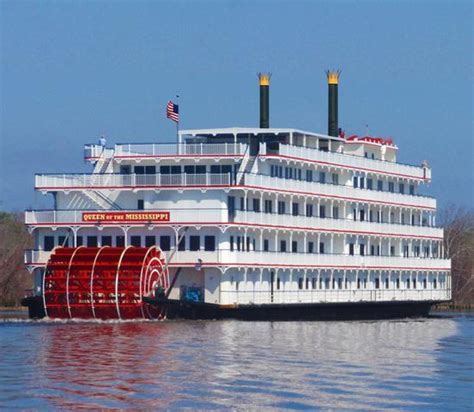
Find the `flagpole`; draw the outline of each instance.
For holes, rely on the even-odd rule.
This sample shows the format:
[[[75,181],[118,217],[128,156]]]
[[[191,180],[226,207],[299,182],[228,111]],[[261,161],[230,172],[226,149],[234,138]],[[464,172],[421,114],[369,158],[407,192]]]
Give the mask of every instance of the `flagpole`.
[[[179,118],[178,116],[178,121],[176,123],[177,142],[178,146],[180,142],[179,135]],[[178,108],[178,112],[179,110],[179,95],[177,94],[176,96]]]

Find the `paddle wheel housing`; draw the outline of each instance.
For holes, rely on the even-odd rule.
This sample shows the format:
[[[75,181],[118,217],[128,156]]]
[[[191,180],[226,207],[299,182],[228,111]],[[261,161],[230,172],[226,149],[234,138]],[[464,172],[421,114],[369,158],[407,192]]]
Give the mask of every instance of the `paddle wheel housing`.
[[[68,319],[76,318],[83,319],[157,319],[165,317],[165,309],[143,303],[142,297],[153,295],[159,286],[165,293],[170,286],[168,270],[163,252],[157,247],[144,248],[138,247],[80,247],[75,248],[59,247],[54,250],[47,264],[43,280],[43,300],[46,315],[51,318]]]

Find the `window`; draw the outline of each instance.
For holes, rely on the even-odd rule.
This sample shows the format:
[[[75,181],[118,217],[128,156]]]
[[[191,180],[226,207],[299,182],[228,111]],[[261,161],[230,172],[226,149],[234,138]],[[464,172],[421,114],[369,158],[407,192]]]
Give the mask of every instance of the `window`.
[[[119,247],[124,247],[125,245],[125,237],[121,235],[120,235],[116,237],[116,246]]]
[[[401,224],[405,224],[405,215],[403,212],[401,215]]]
[[[332,173],[332,184],[337,185],[339,184],[339,175],[336,173]]]
[[[355,244],[351,243],[349,245],[349,255],[352,255],[353,257],[354,253],[354,245]]]
[[[394,190],[394,182],[388,182],[388,188],[389,192],[392,192],[393,194]]]
[[[383,191],[383,182],[382,180],[378,180],[377,183],[377,190],[379,191]]]
[[[370,255],[374,256],[375,254],[375,247],[376,246],[372,245],[370,247]]]
[[[364,155],[365,159],[366,158],[370,157],[368,156],[368,152],[365,152]]]
[[[410,278],[406,279],[406,289],[410,289],[410,279],[408,279]]]
[[[325,172],[322,172],[322,170],[319,174],[319,182],[322,183],[326,183],[326,176]]]
[[[379,278],[375,278],[375,289],[379,289],[380,287],[380,280]]]
[[[298,251],[297,241],[292,241],[292,253],[297,253]]]
[[[141,237],[139,236],[131,236],[130,240],[130,244],[133,246],[137,247],[141,247]]]
[[[359,177],[355,176],[353,178],[353,186],[354,188],[358,188],[358,178]]]
[[[240,251],[241,249],[241,238],[240,236],[237,236],[236,240],[237,239],[236,243],[237,247],[237,251]]]
[[[372,222],[373,222],[373,212],[371,209],[369,212],[369,221]]]
[[[277,278],[277,290],[280,290],[281,286],[281,282],[280,278]]]
[[[265,200],[264,206],[265,208],[265,213],[272,213],[272,200]]]
[[[121,165],[120,168],[120,174],[131,174],[131,165]]]
[[[268,252],[269,250],[269,241],[268,239],[264,239],[263,246],[265,252]]]
[[[404,184],[403,183],[399,183],[399,193],[404,194],[405,190]]]
[[[308,289],[309,289],[309,278],[306,278],[306,283],[305,288]]]
[[[76,245],[78,246],[82,246],[83,244],[83,237],[81,236],[77,236],[76,241]]]
[[[260,199],[253,199],[253,211],[256,212],[260,212]]]
[[[102,236],[101,239],[101,246],[112,246],[112,236]]]
[[[360,210],[359,213],[359,219],[360,221],[364,221],[365,219],[365,210]]]
[[[417,281],[415,277],[413,280],[413,288],[416,289],[417,287]]]
[[[400,289],[400,280],[398,277],[396,280],[396,288],[399,289]]]
[[[363,256],[365,255],[365,245],[363,244],[358,245],[360,246],[360,255]]]
[[[427,289],[427,281],[425,277],[423,280],[423,289]]]
[[[360,188],[363,189],[365,188],[365,179],[364,177],[360,177]]]
[[[230,247],[230,251],[234,251],[234,236],[230,236],[230,242],[229,240]]]
[[[300,277],[298,280],[298,289],[302,290],[303,288],[303,278]]]
[[[325,247],[324,242],[320,242],[319,247],[319,252],[320,254],[324,254],[325,252]]]
[[[87,236],[87,246],[90,247],[97,247],[98,243],[98,241],[97,236]]]
[[[279,201],[278,204],[278,214],[283,215],[281,214],[285,214],[285,205],[284,201]]]
[[[171,247],[171,237],[166,235],[162,236],[160,236],[160,248],[164,251],[170,251]]]
[[[195,236],[190,236],[190,250],[192,251],[196,251],[200,250],[200,236],[199,236],[193,235]]]
[[[314,242],[310,241],[309,243],[308,241],[308,253],[314,253]]]
[[[145,236],[145,245],[146,247],[150,247],[155,246],[156,242],[156,237],[152,235],[148,236]]]
[[[294,216],[298,216],[299,214],[299,204],[297,203],[292,203],[292,215]]]
[[[373,179],[369,178],[367,180],[367,189],[372,190],[373,188]]]
[[[285,240],[281,240],[280,243],[280,252],[286,252],[286,242]]]
[[[44,250],[46,251],[50,251],[54,249],[54,236],[45,236],[44,239]]]
[[[317,289],[317,278],[312,278],[312,289]]]
[[[297,169],[297,176],[298,176],[297,178],[298,180],[302,180],[302,171],[301,169]]]
[[[171,174],[171,170],[170,166],[160,166],[160,174],[167,175]]]
[[[228,196],[228,211],[231,216],[234,216],[235,214],[235,197],[233,196]]]
[[[415,187],[412,183],[409,187],[409,191],[410,195],[415,195]]]
[[[307,204],[306,207],[306,216],[308,217],[312,217],[313,215],[313,205],[311,204]]]
[[[333,209],[333,218],[335,219],[339,219],[339,208],[336,206],[334,206]]]
[[[246,237],[246,251],[249,251],[250,249],[250,237]]]
[[[145,174],[149,175],[153,175],[156,174],[156,166],[145,166]]]
[[[214,251],[216,250],[215,241],[215,236],[205,236],[204,239],[204,250],[207,251]]]
[[[359,278],[357,278],[357,289],[360,289],[361,287],[361,279]]]
[[[144,210],[144,200],[142,199],[138,199],[137,202],[137,209],[140,210]]]
[[[58,239],[58,246],[68,247],[69,241],[67,237],[65,236],[59,236]]]
[[[433,280],[433,288],[436,289],[437,289],[437,280],[435,277]]]
[[[371,155],[371,159],[375,159],[375,155],[373,152]]]
[[[393,246],[390,246],[390,256],[395,256],[395,246],[391,245]]]
[[[411,215],[411,225],[414,226],[415,224],[415,215]]]
[[[319,217],[321,218],[325,218],[326,216],[325,209],[325,205],[320,205],[319,210]]]
[[[385,280],[385,289],[389,289],[389,280],[387,277]]]
[[[241,197],[240,200],[240,210],[243,211],[245,210],[245,201],[243,197]]]
[[[313,179],[313,171],[311,170],[306,170],[306,181],[311,182]]]
[[[142,175],[145,174],[145,170],[144,166],[135,166],[134,169],[134,173],[138,175]]]

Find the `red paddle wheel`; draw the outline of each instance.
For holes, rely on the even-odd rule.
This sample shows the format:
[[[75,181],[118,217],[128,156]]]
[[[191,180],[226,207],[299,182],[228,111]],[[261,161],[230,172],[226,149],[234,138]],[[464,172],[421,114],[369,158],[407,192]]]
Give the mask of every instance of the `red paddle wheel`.
[[[92,319],[150,319],[163,318],[165,314],[164,309],[142,303],[142,297],[152,295],[160,285],[165,292],[169,287],[169,276],[163,252],[157,247],[144,248],[136,247],[104,247],[56,248],[48,261],[45,272],[43,290],[45,313],[51,318],[67,319],[71,318]]]

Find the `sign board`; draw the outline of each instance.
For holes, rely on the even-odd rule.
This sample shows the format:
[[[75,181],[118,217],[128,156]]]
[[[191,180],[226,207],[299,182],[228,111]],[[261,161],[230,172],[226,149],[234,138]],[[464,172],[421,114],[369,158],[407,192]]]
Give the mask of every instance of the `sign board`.
[[[170,222],[170,212],[166,211],[162,212],[158,212],[82,212],[82,222],[95,222],[100,223],[111,222],[115,223],[116,222]]]

